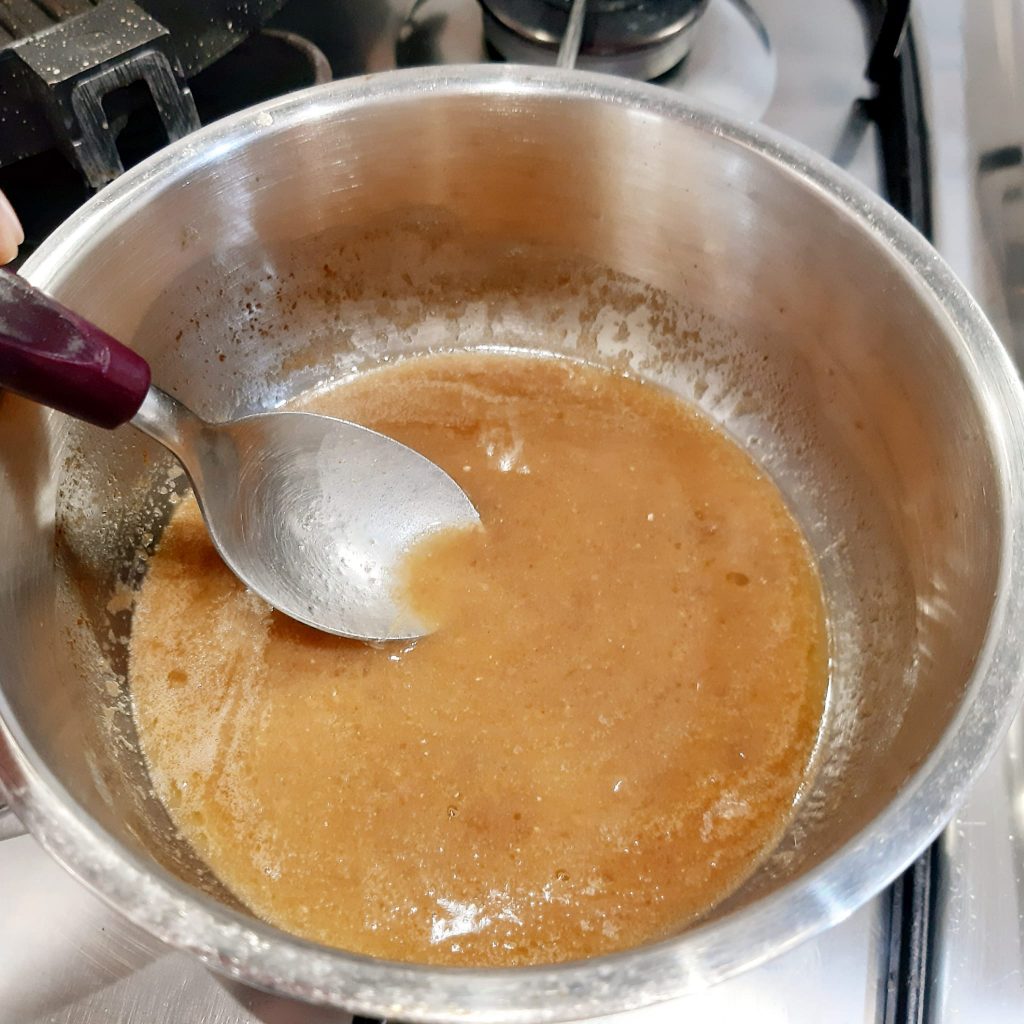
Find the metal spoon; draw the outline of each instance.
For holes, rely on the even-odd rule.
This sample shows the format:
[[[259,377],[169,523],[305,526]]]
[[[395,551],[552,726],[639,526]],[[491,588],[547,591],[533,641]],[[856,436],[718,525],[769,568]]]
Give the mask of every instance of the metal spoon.
[[[203,420],[173,397],[150,384],[150,368],[141,356],[10,272],[0,270],[0,386],[105,429],[129,423],[167,447],[182,464],[192,484],[212,540],[226,564],[249,587],[276,608],[299,621],[334,634],[365,640],[412,639],[431,631],[402,601],[398,584],[400,566],[410,547],[432,530],[476,526],[480,519],[468,497],[446,473],[421,455],[394,440],[353,423],[308,413],[272,412],[215,424]]]

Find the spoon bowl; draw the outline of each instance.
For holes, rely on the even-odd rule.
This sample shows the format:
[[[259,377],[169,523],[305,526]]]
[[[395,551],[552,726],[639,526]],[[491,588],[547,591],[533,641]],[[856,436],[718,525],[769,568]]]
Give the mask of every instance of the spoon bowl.
[[[366,641],[411,640],[432,631],[403,598],[402,566],[411,547],[435,530],[478,527],[480,518],[470,499],[442,469],[401,443],[354,423],[311,413],[270,412],[221,423],[208,423],[170,395],[151,384],[149,366],[141,356],[11,273],[0,271],[0,386],[108,429],[128,422],[166,447],[181,462],[191,482],[212,541],[226,564],[246,585],[280,611],[301,622],[333,634]]]

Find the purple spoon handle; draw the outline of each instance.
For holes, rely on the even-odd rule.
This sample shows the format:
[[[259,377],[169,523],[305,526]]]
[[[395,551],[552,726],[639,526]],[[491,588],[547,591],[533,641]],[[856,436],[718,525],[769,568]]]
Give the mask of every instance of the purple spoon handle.
[[[139,408],[150,386],[150,367],[142,357],[88,321],[69,310],[15,274],[0,269],[0,386],[71,416],[109,429],[130,421]]]

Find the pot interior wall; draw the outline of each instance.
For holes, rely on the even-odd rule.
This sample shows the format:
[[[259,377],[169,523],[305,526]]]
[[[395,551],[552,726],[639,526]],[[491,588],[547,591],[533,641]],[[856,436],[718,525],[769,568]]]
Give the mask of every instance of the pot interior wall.
[[[995,464],[978,398],[965,383],[951,326],[893,253],[833,201],[761,155],[685,124],[581,98],[572,104],[523,95],[399,97],[364,117],[357,102],[280,126],[267,114],[250,144],[213,147],[198,172],[152,180],[132,211],[116,210],[46,286],[59,298],[138,347],[153,363],[155,380],[211,419],[269,406],[367,365],[430,348],[513,346],[560,352],[634,372],[696,402],[746,446],[786,494],[816,553],[829,604],[834,659],[829,704],[814,776],[777,848],[727,907],[746,902],[811,869],[855,835],[891,801],[941,740],[964,698],[996,589],[1002,509]],[[124,682],[132,593],[181,481],[158,451],[128,430],[112,434],[74,424],[6,395],[0,397],[0,466],[12,568],[4,587],[18,589],[16,643],[0,655],[0,680],[21,731],[74,798],[114,835],[188,881],[230,900],[179,840],[154,797],[136,749]]]

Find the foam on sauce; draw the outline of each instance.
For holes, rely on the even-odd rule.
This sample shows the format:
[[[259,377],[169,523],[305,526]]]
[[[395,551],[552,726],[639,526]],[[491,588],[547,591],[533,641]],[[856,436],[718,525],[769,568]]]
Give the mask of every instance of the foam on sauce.
[[[725,434],[665,391],[591,367],[558,359],[471,353],[422,356],[364,374],[306,403],[309,409],[360,421],[419,450],[452,474],[476,503],[487,531],[431,538],[409,557],[410,597],[441,628],[414,645],[373,648],[320,633],[274,612],[241,585],[216,556],[191,498],[175,515],[152,560],[134,615],[130,673],[136,723],[155,786],[179,829],[222,880],[261,918],[313,940],[389,959],[468,965],[506,965],[563,961],[629,947],[673,933],[737,887],[780,835],[801,785],[820,723],[827,680],[827,642],[820,586],[808,550],[777,489]]]

